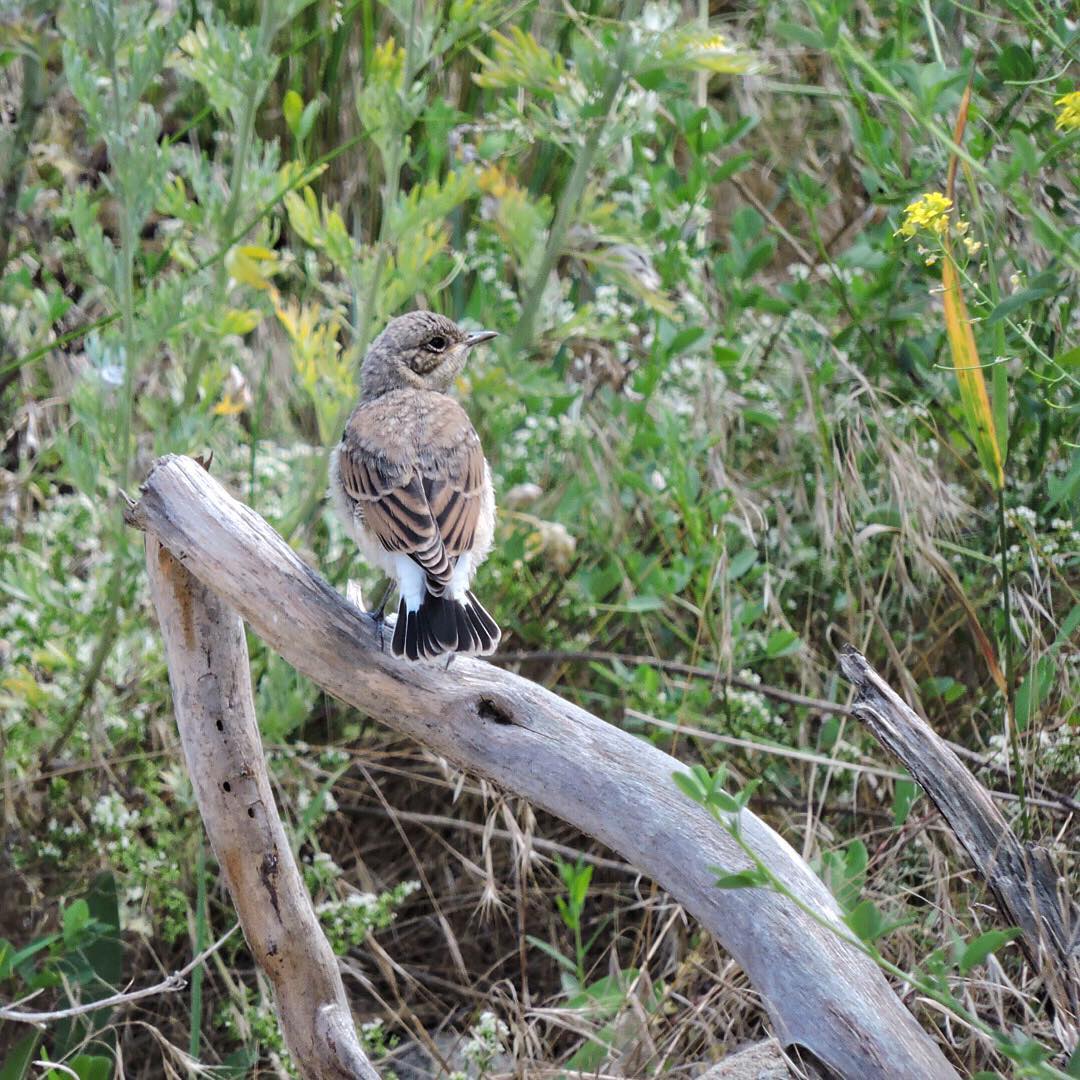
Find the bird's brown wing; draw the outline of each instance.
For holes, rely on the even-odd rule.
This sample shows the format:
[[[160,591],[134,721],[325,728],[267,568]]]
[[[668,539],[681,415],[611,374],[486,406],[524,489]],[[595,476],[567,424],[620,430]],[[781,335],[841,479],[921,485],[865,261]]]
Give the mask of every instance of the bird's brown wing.
[[[416,410],[416,402],[377,401],[353,414],[339,452],[339,473],[345,492],[357,503],[364,524],[388,551],[406,554],[425,570],[431,592],[441,594],[449,580],[458,556],[471,549],[481,512],[485,477],[485,462],[479,439],[463,410],[452,399],[439,395],[424,395],[423,409]]]

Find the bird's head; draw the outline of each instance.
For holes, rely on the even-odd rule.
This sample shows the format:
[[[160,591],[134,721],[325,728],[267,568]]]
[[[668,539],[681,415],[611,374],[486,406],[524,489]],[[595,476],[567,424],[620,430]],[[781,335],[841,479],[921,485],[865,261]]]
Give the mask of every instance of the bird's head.
[[[473,346],[496,336],[494,331],[467,332],[446,316],[421,310],[407,313],[392,320],[370,346],[361,369],[364,398],[370,398],[394,389],[410,386],[442,392],[448,390],[465,365],[468,353]]]

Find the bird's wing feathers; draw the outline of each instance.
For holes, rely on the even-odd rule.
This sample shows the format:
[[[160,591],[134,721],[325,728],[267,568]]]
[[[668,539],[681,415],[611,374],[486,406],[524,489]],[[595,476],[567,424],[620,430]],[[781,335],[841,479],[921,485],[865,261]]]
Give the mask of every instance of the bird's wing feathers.
[[[346,493],[356,502],[364,524],[388,551],[406,554],[425,570],[431,592],[441,593],[450,580],[456,558],[471,549],[481,511],[486,465],[479,439],[463,410],[450,397],[425,394],[424,410],[402,408],[403,403],[378,399],[353,413],[339,453],[339,474]]]

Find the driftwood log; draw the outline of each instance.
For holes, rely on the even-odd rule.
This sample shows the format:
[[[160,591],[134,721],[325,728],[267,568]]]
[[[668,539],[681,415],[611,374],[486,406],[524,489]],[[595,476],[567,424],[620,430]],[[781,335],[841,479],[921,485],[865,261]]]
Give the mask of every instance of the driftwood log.
[[[858,692],[851,711],[904,766],[930,798],[992,892],[1004,923],[1021,928],[1020,942],[1031,964],[1041,977],[1054,1010],[1058,1034],[1067,1050],[1075,1049],[1080,1028],[1080,913],[1046,850],[1019,840],[990,796],[944,740],[897,695],[856,649],[845,645],[840,654],[840,669]]]
[[[335,956],[320,927],[275,804],[254,709],[247,645],[242,620],[192,574],[150,533],[145,542],[150,589],[164,639],[176,720],[200,813],[253,956],[274,985],[281,1031],[302,1077],[319,1080],[379,1080],[360,1046]]]
[[[471,658],[457,658],[451,667],[398,660],[381,647],[375,622],[346,601],[315,573],[259,515],[234,499],[191,458],[167,456],[155,464],[130,515],[130,521],[153,536],[180,564],[239,614],[278,653],[331,694],[409,736],[460,767],[484,776],[601,840],[669,892],[730,951],[760,993],[781,1042],[839,1076],[859,1080],[956,1077],[938,1046],[917,1024],[871,959],[809,917],[777,893],[765,889],[717,890],[711,866],[730,871],[747,869],[747,860],[730,836],[705,810],[680,793],[670,779],[681,763],[652,745],[605,722],[526,679]],[[839,910],[830,893],[787,842],[750,812],[743,813],[742,834],[762,860],[811,908],[839,927]],[[247,855],[247,887],[265,893],[261,852]],[[183,628],[183,604],[177,601],[168,620]],[[250,793],[256,810],[270,804],[269,793]]]

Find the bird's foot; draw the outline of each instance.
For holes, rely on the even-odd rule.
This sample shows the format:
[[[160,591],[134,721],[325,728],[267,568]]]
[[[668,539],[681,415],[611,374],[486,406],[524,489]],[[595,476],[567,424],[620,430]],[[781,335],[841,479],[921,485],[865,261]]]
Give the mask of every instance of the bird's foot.
[[[381,652],[385,652],[385,642],[383,634],[383,628],[389,623],[385,611],[386,605],[393,588],[393,583],[391,582],[384,591],[380,602],[377,608],[370,613],[375,624],[375,628],[378,638]]]

